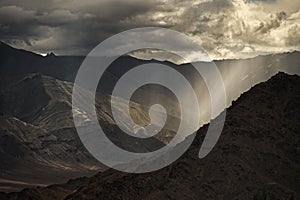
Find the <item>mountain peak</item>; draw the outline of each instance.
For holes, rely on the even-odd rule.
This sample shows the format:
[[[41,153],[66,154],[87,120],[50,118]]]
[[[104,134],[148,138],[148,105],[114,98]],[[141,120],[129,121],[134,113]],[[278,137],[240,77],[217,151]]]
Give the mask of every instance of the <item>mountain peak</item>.
[[[55,57],[56,55],[52,52],[48,53],[47,53],[46,57]]]

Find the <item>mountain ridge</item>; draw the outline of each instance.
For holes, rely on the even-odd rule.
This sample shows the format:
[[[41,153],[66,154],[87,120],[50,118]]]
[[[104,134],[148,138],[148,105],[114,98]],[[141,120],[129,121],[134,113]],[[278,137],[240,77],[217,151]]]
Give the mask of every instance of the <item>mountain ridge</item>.
[[[276,55],[300,53],[300,51],[294,50],[289,50],[291,51],[287,51],[274,53],[261,54],[251,57],[246,58],[242,58],[230,59],[232,58],[226,59],[222,59],[212,60],[215,62],[230,61],[245,60],[252,59],[258,57],[272,56]],[[57,55],[52,52],[47,53],[45,56],[42,55],[29,50],[25,50],[21,48],[17,48],[2,41],[0,41],[0,44],[14,49],[23,51],[31,53],[37,55],[37,56],[46,57],[50,55],[50,56],[65,57],[86,57],[86,55]],[[155,58],[151,59],[143,59],[130,55],[122,55],[125,56],[130,57],[136,59],[136,60],[147,61],[151,61],[171,63],[177,65],[185,65],[191,63],[202,62],[204,61],[198,61],[186,63],[178,64],[172,62],[167,60],[162,61],[160,60],[156,60]]]
[[[297,175],[300,171],[300,163],[299,156],[300,140],[298,132],[300,128],[300,117],[292,113],[300,113],[300,87],[300,77],[296,75],[287,75],[283,73],[278,73],[269,80],[259,84],[243,94],[239,99],[233,102],[232,106],[228,109],[226,122],[220,140],[209,155],[203,159],[198,159],[198,152],[206,131],[207,125],[200,129],[192,145],[186,153],[170,166],[154,172],[143,174],[128,174],[110,169],[97,175],[78,185],[77,189],[65,190],[68,184],[49,186],[45,188],[27,189],[19,193],[2,194],[1,199],[96,199],[100,198],[111,199],[159,199],[163,198],[188,199],[214,199],[218,198],[233,199],[270,199],[274,198],[287,199],[296,199],[300,196],[297,190],[300,185]]]
[[[8,155],[12,156],[3,165],[9,166],[9,162],[25,164],[26,172],[30,175],[30,170],[35,169],[32,165],[35,161],[53,164],[60,162],[59,167],[68,168],[89,156],[85,149],[83,148],[74,128],[71,110],[71,100],[72,86],[77,68],[83,58],[78,58],[54,56],[43,57],[39,56],[35,57],[31,53],[21,50],[21,54],[26,54],[23,58],[14,54],[0,58],[0,80],[1,86],[0,97],[0,122],[4,125],[1,131],[3,143],[0,147],[4,157]],[[228,86],[229,102],[239,102],[247,96],[247,90],[258,83],[265,80],[282,70],[291,74],[299,74],[299,52],[269,56],[246,60],[221,61],[217,63],[221,73],[225,77],[224,82]],[[98,96],[97,107],[100,111],[97,118],[104,123],[104,128],[118,135],[109,138],[120,146],[118,137],[119,131],[112,118],[107,105],[111,97],[109,93],[115,82],[128,70],[144,62],[134,59],[128,59],[122,57],[111,65],[117,69],[109,69],[100,83],[104,88]],[[44,165],[34,176],[34,182],[27,182],[21,179],[16,180],[11,171],[2,172],[2,177],[7,180],[0,180],[0,188],[5,188],[6,191],[12,191],[16,188],[24,188],[24,182],[29,188],[33,185],[42,185],[60,182],[64,182],[66,178],[77,177],[77,176],[63,174],[63,178],[59,180],[51,180],[45,183],[39,181],[38,173],[42,175],[46,169]],[[131,102],[136,111],[134,117],[140,125],[147,124],[149,119],[145,108],[142,108],[143,102]],[[43,145],[42,149],[36,145],[29,143],[35,139],[25,140],[24,136],[19,137],[13,133],[18,131],[32,133],[40,132],[46,136],[36,135],[39,139],[35,144]],[[143,143],[139,143],[138,148],[146,152],[161,145],[161,141],[166,144],[169,139],[161,137],[158,141],[153,139],[148,146]],[[32,154],[22,154],[22,152],[29,152],[33,150],[39,152],[48,152],[56,143],[61,144],[59,148],[54,147],[54,151],[50,150],[46,160],[38,153],[25,162],[19,159]],[[78,148],[80,157],[69,156],[72,164],[60,163],[61,158],[56,158],[55,162],[50,161],[57,156],[64,156],[78,153]],[[188,76],[195,72],[188,69],[189,65],[185,64],[176,70]],[[288,80],[294,78],[280,74],[275,76],[287,80],[287,83],[279,80],[282,84],[290,84]],[[287,128],[286,124],[281,124],[281,117],[273,117],[272,122],[275,127],[274,122]],[[93,160],[87,169],[94,173],[98,170]],[[6,142],[15,146],[22,148],[15,151],[4,146]],[[172,126],[168,126],[167,135],[172,136],[174,131]],[[161,93],[151,93],[157,98],[159,94],[165,94],[165,90],[157,90]],[[171,100],[164,103],[172,110],[176,105],[170,105]],[[170,122],[174,123],[177,114],[175,111]],[[85,121],[86,117],[83,113],[76,113]],[[134,150],[135,146],[125,144],[126,148]],[[266,106],[274,109],[278,102]],[[122,125],[129,128],[127,121],[125,118]],[[49,174],[61,175],[57,172],[50,172],[47,167]],[[116,108],[122,113],[125,107]],[[242,72],[235,78],[235,71]],[[61,154],[62,150],[61,147],[69,152]],[[190,78],[198,80],[198,76],[190,76]],[[157,99],[166,99],[166,94]],[[250,100],[249,104],[254,108],[258,105],[252,105]],[[171,63],[166,63],[172,67],[176,66]],[[28,145],[34,148],[30,150],[27,149]],[[137,100],[141,99],[144,95],[140,95]],[[274,87],[271,93],[278,89]],[[15,174],[20,173],[21,167]],[[294,96],[289,92],[287,96]],[[14,184],[7,184],[9,180]],[[246,71],[240,71],[246,67]],[[49,155],[55,155],[49,159]],[[297,108],[298,104],[292,105]],[[279,112],[285,113],[284,109]],[[128,140],[124,137],[123,142]],[[203,92],[201,86],[199,91]],[[292,110],[293,106],[288,108]],[[84,168],[87,166],[79,166]]]

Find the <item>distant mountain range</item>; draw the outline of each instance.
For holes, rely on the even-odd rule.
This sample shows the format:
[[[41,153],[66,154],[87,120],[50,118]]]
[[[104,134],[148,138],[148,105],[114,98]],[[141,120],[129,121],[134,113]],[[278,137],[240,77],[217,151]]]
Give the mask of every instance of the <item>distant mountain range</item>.
[[[47,75],[62,80],[74,82],[77,71],[85,57],[86,56],[57,56],[51,53],[46,56],[39,55],[25,50],[14,48],[0,41],[0,71],[2,76],[7,75],[21,75],[38,72],[44,75]],[[300,52],[295,51],[288,53],[274,54],[259,56],[253,58],[237,60],[232,59],[226,60],[219,60],[215,61],[219,68],[235,65],[238,63],[240,65],[252,65],[253,68],[256,65],[261,65],[266,68],[269,65],[273,65],[273,68],[279,69],[287,72],[294,73],[299,72],[297,65],[299,63],[299,59]],[[134,67],[145,63],[154,62],[163,63],[170,66],[179,66],[167,61],[163,62],[154,60],[142,60],[129,56],[124,55],[115,61],[109,71],[111,75],[118,78],[125,72]],[[182,64],[181,66],[187,66],[191,64]]]
[[[120,173],[113,170],[108,170],[93,177],[76,179],[64,184],[34,189],[25,189],[19,193],[1,194],[0,199],[93,199],[97,198],[114,199],[159,199],[163,198],[188,199],[244,199],[280,197],[284,199],[297,199],[300,186],[297,176],[300,172],[299,153],[299,141],[300,121],[299,117],[300,79],[296,74],[300,74],[300,52],[295,52],[255,57],[250,59],[216,61],[226,86],[228,108],[234,100],[240,97],[229,109],[224,130],[218,144],[207,158],[200,160],[197,156],[206,127],[201,128],[194,143],[185,155],[171,166],[155,172],[141,175]],[[83,146],[77,135],[73,122],[71,99],[73,83],[78,69],[84,58],[79,56],[57,56],[50,54],[44,57],[27,51],[17,49],[0,42],[0,154],[0,191],[18,191],[24,188],[65,182],[71,178],[89,176],[107,169],[92,157]],[[144,95],[163,100],[167,109],[172,111],[168,116],[168,120],[162,134],[150,139],[145,143],[140,140],[129,143],[113,120],[110,107],[111,91],[115,84],[122,75],[135,66],[146,63],[159,61],[144,61],[127,56],[123,56],[116,60],[105,73],[100,82],[96,99],[96,106],[99,121],[109,135],[110,139],[120,146],[125,145],[119,141],[125,141],[126,149],[146,152],[165,144],[174,136],[178,121],[176,108],[177,104],[164,88],[145,88],[132,99],[131,106],[136,112],[133,116],[134,120],[140,124],[147,124],[150,120],[146,109],[152,103]],[[203,96],[208,96],[203,83],[190,64],[178,65],[167,62],[162,62],[185,75]],[[89,122],[84,113],[78,112],[83,124]],[[127,119],[123,119],[123,126],[132,128]],[[121,113],[125,111],[121,103],[116,107]],[[203,125],[211,120],[207,117],[203,121]],[[209,67],[209,63],[202,64]],[[290,74],[278,73],[280,71]]]
[[[232,101],[237,99],[243,93],[258,83],[265,81],[280,71],[289,74],[300,74],[300,52],[296,52],[259,56],[254,58],[238,60],[229,60],[215,61],[223,78],[227,97],[227,106],[230,106]],[[44,57],[24,50],[16,49],[2,42],[0,44],[0,83],[9,81],[13,77],[17,77],[21,78],[32,73],[39,73],[42,75],[49,76],[63,81],[74,82],[78,70],[85,57],[81,56],[57,56],[50,54]],[[133,68],[139,65],[150,63],[160,63],[168,66],[178,71],[188,79],[195,90],[197,94],[201,94],[200,110],[205,110],[209,105],[209,94],[205,83],[200,75],[195,70],[191,64],[187,64],[177,65],[170,62],[162,62],[154,60],[141,60],[128,56],[121,56],[110,65],[101,78],[98,85],[98,92],[105,94],[111,95],[114,87],[120,77]],[[134,96],[131,100],[146,106],[153,104],[150,100],[154,99],[163,103],[166,109],[176,111],[179,106],[175,103],[176,99],[169,95],[169,91],[162,87],[147,86],[140,90],[138,94]],[[200,113],[203,117],[202,121],[202,125],[209,122],[210,113]],[[200,62],[201,66],[206,67],[210,67],[211,63]]]

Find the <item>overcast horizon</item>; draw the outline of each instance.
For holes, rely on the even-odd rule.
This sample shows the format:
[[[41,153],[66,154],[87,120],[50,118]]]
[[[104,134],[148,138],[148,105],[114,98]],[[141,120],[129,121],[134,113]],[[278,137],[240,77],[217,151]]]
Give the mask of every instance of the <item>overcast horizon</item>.
[[[42,54],[53,52],[58,55],[85,55],[98,44],[110,36],[129,29],[149,26],[169,28],[184,33],[203,47],[213,60],[226,59],[236,59],[253,57],[259,55],[300,50],[300,1],[288,0],[185,0],[150,0],[145,2],[137,0],[104,0],[100,1],[90,0],[82,2],[78,0],[70,0],[66,1],[54,0],[43,2],[36,0],[23,1],[11,0],[0,1],[0,40],[12,46]],[[177,62],[167,53],[155,50],[136,51],[133,56],[144,59],[150,59],[167,60]],[[198,54],[194,55],[191,47],[185,45],[183,41],[176,41],[177,46],[190,55],[190,62],[201,60]],[[144,41],[142,37],[136,41]]]

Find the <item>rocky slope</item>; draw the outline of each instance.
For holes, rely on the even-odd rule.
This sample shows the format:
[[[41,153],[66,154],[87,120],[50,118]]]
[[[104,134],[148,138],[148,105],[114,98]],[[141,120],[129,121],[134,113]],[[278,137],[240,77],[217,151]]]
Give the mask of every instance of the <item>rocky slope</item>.
[[[100,170],[105,168],[90,155],[82,144],[75,129],[72,114],[71,95],[73,84],[69,82],[62,81],[49,77],[38,74],[31,74],[24,77],[11,77],[8,81],[2,80],[0,96],[0,110],[1,114],[0,119],[0,157],[1,161],[0,166],[1,171],[0,178],[0,190],[5,191],[15,191],[27,187],[39,185],[47,185],[55,183],[64,182],[71,178],[91,175]],[[107,132],[111,134],[111,139],[116,141],[118,130],[112,117],[110,110],[110,96],[98,94],[96,98],[99,120],[104,126]],[[137,122],[144,125],[149,119],[148,113],[137,104],[132,102],[131,106],[135,111],[134,117]],[[137,148],[144,151],[149,151],[146,149],[154,147],[164,144],[156,139],[150,139],[147,147],[138,141],[136,146],[127,146],[132,149]],[[83,113],[77,112],[76,115],[82,119],[83,127],[88,121],[87,116]],[[120,102],[115,108],[121,112],[125,112],[124,108]],[[133,128],[124,117],[123,123],[129,128]],[[165,130],[171,133],[172,130]]]
[[[298,199],[300,184],[299,176],[300,172],[300,142],[300,76],[290,76],[280,73],[267,82],[257,85],[235,102],[228,112],[225,126],[220,139],[214,149],[208,156],[201,160],[197,156],[202,139],[205,132],[205,128],[199,130],[198,135],[190,149],[176,162],[169,167],[152,173],[139,175],[116,172],[112,170],[106,173],[101,173],[91,179],[89,183],[65,199],[93,199],[97,198],[114,199],[240,199]]]
[[[72,120],[71,106],[67,89],[72,89],[68,83],[58,82],[53,79],[36,74],[32,74],[19,79],[10,79],[9,83],[1,85],[1,94],[0,111],[2,115],[0,119],[1,126],[0,131],[1,142],[0,149],[1,153],[0,157],[2,161],[0,166],[1,170],[0,187],[1,191],[12,191],[19,190],[23,188],[38,185],[46,185],[53,183],[64,182],[70,178],[85,175],[92,175],[103,166],[90,156],[81,143],[76,133]]]
[[[299,178],[300,170],[300,133],[300,76],[290,76],[283,73],[279,73],[266,82],[259,84],[241,96],[228,111],[224,129],[220,139],[210,154],[202,160],[198,159],[198,152],[205,134],[206,126],[200,129],[193,144],[183,156],[170,166],[155,172],[144,174],[129,174],[112,170],[106,171],[88,179],[77,180],[76,184],[68,183],[61,185],[50,186],[45,188],[27,189],[19,193],[2,194],[1,199],[296,199],[300,198],[299,194],[300,182]]]
[[[199,136],[189,151],[196,154],[187,153],[182,164],[178,161],[174,166],[154,173],[143,175],[130,175],[112,171],[103,173],[91,179],[91,185],[76,179],[76,183],[52,186],[44,188],[25,190],[21,193],[9,195],[8,197],[48,198],[77,198],[84,198],[88,192],[87,198],[100,197],[117,197],[116,187],[120,192],[120,198],[133,198],[142,194],[144,198],[173,197],[169,188],[160,188],[165,184],[169,187],[174,186],[174,197],[184,198],[183,194],[176,194],[177,190],[187,190],[190,198],[196,198],[195,188],[202,194],[207,193],[207,198],[232,198],[229,194],[224,196],[228,187],[229,193],[238,198],[249,198],[255,195],[269,195],[269,185],[276,188],[274,195],[285,195],[291,197],[299,185],[299,179],[294,179],[299,173],[299,136],[295,133],[299,132],[299,77],[279,74],[266,83],[258,85],[241,97],[230,110],[222,138],[211,156],[202,160],[197,159],[196,152],[200,146],[204,128],[199,131]],[[43,57],[33,53],[11,47],[1,42],[0,47],[0,138],[0,191],[15,191],[28,187],[41,186],[64,182],[70,178],[90,175],[105,169],[86,150],[81,143],[74,127],[72,115],[71,96],[74,78],[84,57],[69,57],[50,55]],[[112,141],[119,146],[132,151],[147,152],[160,147],[169,141],[175,133],[178,123],[177,105],[164,88],[144,88],[132,98],[138,103],[131,102],[131,114],[135,122],[141,125],[149,124],[148,105],[152,105],[154,99],[165,106],[168,112],[167,123],[162,133],[146,141],[126,137],[116,125],[110,110],[111,90],[119,77],[134,66],[155,61],[144,61],[125,56],[115,61],[100,80],[98,91],[108,94],[97,94],[96,103],[98,118]],[[299,72],[299,52],[255,57],[251,59],[218,61],[216,62],[224,79],[229,104],[252,86],[267,79],[279,71],[284,71],[291,74]],[[163,62],[167,65],[179,71],[191,81],[202,96],[204,96],[205,86],[197,81],[200,79],[188,64],[178,66],[167,62]],[[119,113],[125,113],[125,103],[121,99],[115,106]],[[134,127],[129,120],[123,117],[122,126],[131,131]],[[83,124],[90,122],[85,113],[77,112]],[[197,178],[189,179],[190,174],[186,169],[201,175]],[[149,184],[152,189],[136,191],[141,186],[145,187]],[[120,183],[129,184],[129,188],[118,188]],[[203,179],[204,168],[206,173],[215,175]],[[91,192],[100,181],[102,185],[95,189],[95,193]],[[200,168],[193,168],[192,159]],[[125,196],[127,190],[134,196]],[[137,180],[136,185],[127,179]],[[233,190],[233,184],[238,184],[237,189]],[[246,182],[249,188],[240,186]],[[238,178],[239,174],[249,180]],[[182,177],[171,177],[175,173]],[[185,183],[182,189],[178,183]],[[183,179],[191,180],[190,185]],[[154,177],[167,177],[162,180]],[[84,185],[81,189],[74,193],[79,187]],[[180,170],[172,172],[172,168]],[[216,168],[217,174],[211,168]],[[61,195],[56,197],[55,193]],[[108,189],[104,184],[109,185]]]

